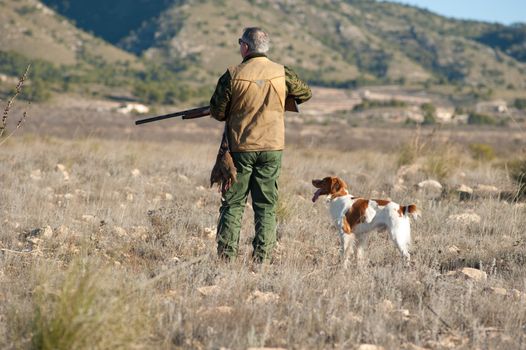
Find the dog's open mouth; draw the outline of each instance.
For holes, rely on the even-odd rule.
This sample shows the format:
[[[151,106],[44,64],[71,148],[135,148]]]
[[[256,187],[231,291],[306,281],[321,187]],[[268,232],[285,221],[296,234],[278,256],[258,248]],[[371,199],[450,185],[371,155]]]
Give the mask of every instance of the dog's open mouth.
[[[317,189],[312,198],[312,202],[316,202],[316,201],[321,194],[322,196],[322,191],[324,191],[320,188],[321,189]]]

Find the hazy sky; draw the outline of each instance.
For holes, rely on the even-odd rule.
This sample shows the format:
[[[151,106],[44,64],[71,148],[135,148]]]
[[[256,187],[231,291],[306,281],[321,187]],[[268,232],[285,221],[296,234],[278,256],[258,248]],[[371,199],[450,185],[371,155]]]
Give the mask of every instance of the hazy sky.
[[[450,17],[465,19],[472,19],[509,24],[517,22],[526,22],[526,0],[388,0],[390,1],[413,5],[430,10],[436,13]]]

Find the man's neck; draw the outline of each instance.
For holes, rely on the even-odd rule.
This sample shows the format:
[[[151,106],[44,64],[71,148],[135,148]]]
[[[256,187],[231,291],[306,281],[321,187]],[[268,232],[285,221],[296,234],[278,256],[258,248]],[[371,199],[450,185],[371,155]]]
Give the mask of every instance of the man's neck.
[[[252,52],[253,53],[249,53],[243,58],[243,62],[245,62],[253,58],[258,57],[267,57],[266,54],[262,53]]]

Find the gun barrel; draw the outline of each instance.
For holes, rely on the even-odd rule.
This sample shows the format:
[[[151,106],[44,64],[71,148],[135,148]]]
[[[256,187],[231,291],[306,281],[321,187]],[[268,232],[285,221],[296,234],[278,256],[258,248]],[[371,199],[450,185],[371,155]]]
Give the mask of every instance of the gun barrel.
[[[182,117],[182,119],[191,119],[203,117],[210,114],[210,109],[209,105],[204,107],[200,107],[183,111],[181,111],[164,115],[158,116],[142,119],[135,121],[135,125],[139,125],[143,124],[162,120],[175,117]]]
[[[210,106],[203,106],[205,107],[200,107],[168,114],[164,115],[158,116],[142,119],[135,121],[135,125],[139,125],[143,124],[162,120],[170,118],[178,117],[182,117],[182,119],[191,119],[200,118],[205,116],[210,115]],[[285,103],[285,111],[298,112],[298,107],[296,102],[293,96],[287,96]]]

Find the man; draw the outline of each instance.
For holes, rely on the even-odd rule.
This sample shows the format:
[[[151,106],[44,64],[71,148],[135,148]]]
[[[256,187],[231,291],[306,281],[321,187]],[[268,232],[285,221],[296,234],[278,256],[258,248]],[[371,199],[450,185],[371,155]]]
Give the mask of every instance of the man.
[[[273,62],[267,58],[266,54],[269,48],[269,36],[261,28],[245,28],[243,35],[238,41],[243,60],[241,64],[229,68],[219,80],[210,102],[212,117],[220,121],[225,121],[229,145],[237,172],[237,180],[223,195],[217,233],[218,255],[230,261],[237,256],[242,218],[248,194],[251,194],[255,220],[255,236],[253,240],[253,257],[256,262],[265,262],[270,260],[272,250],[276,242],[276,217],[275,212],[278,199],[278,182],[284,145],[284,104],[287,96],[293,96],[298,104],[311,98],[310,88],[289,68]]]

